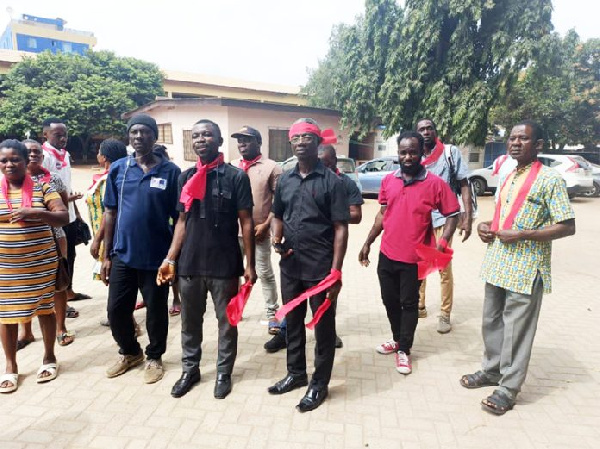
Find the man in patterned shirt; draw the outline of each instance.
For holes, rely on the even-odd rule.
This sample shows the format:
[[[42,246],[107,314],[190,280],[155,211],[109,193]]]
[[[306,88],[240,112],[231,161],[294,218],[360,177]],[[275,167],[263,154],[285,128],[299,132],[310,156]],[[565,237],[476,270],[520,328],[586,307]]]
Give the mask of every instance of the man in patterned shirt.
[[[566,186],[559,173],[537,161],[537,154],[543,147],[542,131],[540,126],[532,121],[524,121],[514,126],[508,139],[508,152],[517,162],[517,167],[506,178],[500,189],[493,220],[480,223],[477,230],[482,241],[488,245],[482,268],[482,279],[486,281],[483,311],[482,331],[485,348],[481,371],[463,376],[460,381],[464,388],[478,388],[486,386],[499,386],[492,394],[482,401],[482,409],[500,416],[512,408],[526,376],[539,315],[543,293],[551,293],[550,267],[551,259],[551,241],[575,234],[574,212],[569,202]]]

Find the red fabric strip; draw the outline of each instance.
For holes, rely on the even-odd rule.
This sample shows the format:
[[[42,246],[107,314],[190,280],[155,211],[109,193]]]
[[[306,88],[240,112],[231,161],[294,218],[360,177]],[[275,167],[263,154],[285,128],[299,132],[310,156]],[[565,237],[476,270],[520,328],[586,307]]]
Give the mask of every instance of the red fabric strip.
[[[309,123],[303,122],[292,125],[288,134],[289,139],[296,135],[300,135],[308,133],[314,134],[321,138],[321,132],[320,128],[316,125]]]
[[[246,173],[248,172],[249,168],[262,158],[262,154],[259,154],[257,157],[251,160],[247,160],[243,158],[240,159],[239,168],[243,169]]]
[[[100,174],[94,174],[92,178],[92,183],[88,189],[89,190],[91,190],[98,182],[99,181],[108,174],[109,170],[107,170]]]
[[[542,167],[542,163],[536,160],[532,165],[532,166],[523,185],[522,185],[512,206],[510,211],[503,224],[502,229],[507,230],[511,229],[515,219],[519,212],[526,198]],[[491,229],[494,232],[499,230],[499,224],[502,206],[502,202],[499,196],[495,209],[494,217],[492,222]],[[502,191],[511,177],[508,176],[503,185],[499,195],[501,195]]]
[[[330,298],[325,298],[324,302],[321,304],[315,313],[312,320],[305,326],[312,331],[316,325],[317,325],[324,313],[328,310],[332,303],[329,299]]]
[[[337,141],[337,137],[333,129],[325,129],[321,131],[322,145],[330,145],[335,144],[339,141]]]
[[[495,164],[494,165],[492,175],[493,176],[498,174],[501,167],[508,158],[508,155],[502,155],[497,159]]]
[[[195,199],[203,200],[206,192],[206,181],[208,172],[213,169],[224,163],[224,157],[223,153],[218,153],[218,157],[208,164],[203,164],[199,157],[196,166],[197,171],[186,183],[183,187],[180,198],[180,202],[184,204],[185,212],[188,212],[191,207],[194,200]]]
[[[33,180],[29,174],[25,174],[21,190],[22,189],[21,208],[29,208],[32,206],[33,186]],[[14,210],[8,196],[9,189],[8,182],[5,176],[3,176],[0,185],[1,192],[5,200],[7,206],[11,212]]]
[[[226,313],[229,321],[232,326],[237,326],[240,321],[241,320],[244,308],[249,298],[253,285],[250,281],[248,281],[242,285],[237,295],[232,298],[226,308]]]
[[[418,279],[421,280],[426,278],[431,273],[444,270],[448,265],[452,259],[453,251],[451,248],[446,248],[442,253],[435,248],[427,246],[421,243],[418,243],[415,251],[420,260],[417,262],[418,268]]]
[[[281,307],[274,316],[280,321],[291,311],[301,303],[311,297],[326,290],[339,281],[341,281],[342,275],[341,271],[332,269],[329,275],[316,285],[308,289]],[[314,317],[312,321],[315,321]],[[313,324],[316,325],[316,322]]]
[[[423,160],[422,160],[421,164],[424,166],[430,165],[437,161],[444,151],[444,145],[440,140],[436,138],[436,144],[433,150],[429,156]]]
[[[67,151],[63,149],[59,151],[52,146],[46,142],[44,142],[42,146],[42,148],[51,153],[55,156],[56,159],[64,165],[64,163],[67,153]]]

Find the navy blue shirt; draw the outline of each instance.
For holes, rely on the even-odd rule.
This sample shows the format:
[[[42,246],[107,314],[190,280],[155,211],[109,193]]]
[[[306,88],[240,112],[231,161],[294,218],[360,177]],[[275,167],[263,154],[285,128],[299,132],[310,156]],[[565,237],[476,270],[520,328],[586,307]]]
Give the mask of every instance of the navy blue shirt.
[[[280,176],[276,189],[272,210],[275,216],[283,221],[284,250],[293,249],[293,253],[280,261],[281,272],[291,278],[310,281],[320,281],[327,276],[332,268],[335,230],[333,222],[347,222],[350,218],[348,198],[343,183],[334,172],[327,168],[319,161],[312,172],[302,179],[297,164],[294,169],[285,172]]]
[[[177,181],[181,171],[175,164],[155,154],[161,161],[146,174],[133,157],[122,158],[111,164],[106,183],[104,202],[106,208],[116,210],[116,218],[112,254],[118,256],[121,261],[130,267],[143,270],[157,270],[166,256],[173,236],[173,228],[178,215],[177,208],[178,200]]]

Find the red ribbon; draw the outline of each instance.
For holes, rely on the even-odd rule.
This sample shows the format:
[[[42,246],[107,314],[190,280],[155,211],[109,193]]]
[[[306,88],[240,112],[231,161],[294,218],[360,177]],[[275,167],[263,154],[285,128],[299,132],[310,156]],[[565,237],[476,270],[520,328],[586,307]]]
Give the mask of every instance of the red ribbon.
[[[240,321],[241,320],[244,308],[249,298],[253,285],[250,281],[248,281],[242,285],[237,295],[232,298],[226,308],[226,313],[229,321],[232,326],[237,326]]]
[[[300,135],[309,133],[316,135],[322,139],[321,143],[322,145],[333,144],[337,143],[337,138],[334,129],[326,129],[322,130],[316,125],[309,123],[303,122],[292,125],[288,134],[290,141],[294,135]]]
[[[33,180],[29,174],[25,174],[21,190],[22,192],[21,204],[21,208],[28,208],[32,206],[33,188]],[[13,208],[8,196],[9,187],[8,186],[8,181],[5,175],[1,181],[0,186],[1,192],[5,200],[7,206],[12,213]]]
[[[42,146],[45,150],[53,154],[57,160],[62,163],[64,167],[64,163],[67,153],[67,151],[63,149],[61,154],[57,149],[56,149],[52,146],[46,142],[44,142]]]
[[[322,145],[327,145],[336,144],[337,142],[337,137],[333,129],[325,129],[321,131]]]
[[[338,170],[340,169],[336,167],[335,172],[336,175],[341,176],[342,176],[342,174],[340,170]]]
[[[247,160],[243,158],[240,159],[239,167],[247,173],[250,167],[256,163],[263,156],[260,153],[257,157],[251,160]]]
[[[451,248],[447,248],[442,252],[433,247],[427,246],[419,242],[416,247],[415,251],[420,260],[417,262],[418,268],[418,279],[423,280],[431,273],[444,270],[448,265],[452,259],[453,251]]]
[[[50,181],[51,177],[51,173],[45,168],[40,165],[39,168],[43,173],[44,174],[40,177],[38,182],[44,183],[48,183]]]
[[[103,173],[99,174],[94,174],[92,178],[92,183],[88,189],[89,190],[91,190],[102,178],[108,174],[109,170],[105,170]]]
[[[430,165],[436,162],[443,153],[444,151],[444,145],[440,140],[436,138],[436,144],[433,150],[429,156],[423,160],[422,160],[421,164],[424,166]]]
[[[510,211],[503,224],[502,229],[507,230],[511,229],[515,219],[521,208],[526,198],[542,167],[542,163],[538,161],[533,163],[531,168],[524,183],[521,187],[513,204]],[[495,232],[499,230],[499,224],[502,206],[502,202],[499,195],[498,200],[496,204],[495,211],[491,227],[491,231]],[[500,195],[507,183],[512,177],[508,176],[502,186],[500,191]]]
[[[223,153],[218,153],[218,157],[208,164],[203,164],[199,157],[196,166],[197,171],[186,183],[183,187],[180,198],[180,202],[184,204],[185,208],[185,212],[188,212],[191,207],[194,200],[195,199],[203,200],[206,192],[206,180],[208,172],[213,169],[224,163],[224,157]]]
[[[497,159],[493,165],[494,165],[492,175],[493,176],[498,174],[501,167],[508,158],[508,155],[502,155]]]
[[[332,268],[329,275],[316,285],[308,289],[281,307],[274,316],[280,321],[291,311],[304,301],[311,297],[328,289],[339,281],[341,281],[342,276],[342,272]],[[315,313],[311,322],[307,324],[308,329],[313,329],[319,321],[322,316],[332,303],[327,297]]]

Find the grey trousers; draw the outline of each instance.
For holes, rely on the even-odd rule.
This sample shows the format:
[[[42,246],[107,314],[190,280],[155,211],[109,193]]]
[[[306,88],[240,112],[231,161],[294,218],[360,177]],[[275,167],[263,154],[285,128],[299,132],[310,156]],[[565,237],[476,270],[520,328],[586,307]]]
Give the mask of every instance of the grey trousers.
[[[181,317],[182,367],[184,372],[192,372],[199,369],[202,352],[201,346],[203,339],[203,319],[206,308],[207,295],[210,291],[212,297],[218,322],[218,344],[217,373],[231,374],[237,354],[238,328],[231,326],[226,315],[226,308],[231,298],[238,293],[238,278],[224,279],[200,276],[179,276],[179,282],[181,301]]]
[[[255,266],[257,275],[261,282],[263,295],[265,302],[265,308],[267,319],[273,319],[278,309],[278,297],[276,281],[271,261],[271,240],[268,236],[264,241],[255,243]],[[244,253],[243,238],[239,237],[238,239],[243,255]]]
[[[498,389],[514,401],[521,388],[526,376],[531,355],[532,346],[536,331],[543,295],[543,282],[538,272],[530,295],[517,293],[486,283],[485,288],[485,297],[483,309],[482,332],[485,350],[482,365],[482,370],[489,379],[499,383]]]

